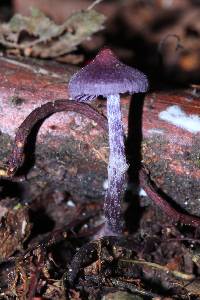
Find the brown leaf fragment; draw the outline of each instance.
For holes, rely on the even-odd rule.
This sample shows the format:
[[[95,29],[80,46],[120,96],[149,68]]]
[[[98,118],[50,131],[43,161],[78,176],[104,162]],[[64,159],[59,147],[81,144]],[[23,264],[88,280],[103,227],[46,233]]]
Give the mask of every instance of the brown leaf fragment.
[[[89,38],[94,33],[102,29],[102,26],[105,20],[105,16],[93,10],[87,10],[74,13],[61,25],[57,25],[54,21],[50,19],[37,9],[31,9],[31,16],[24,16],[17,14],[11,19],[9,23],[5,23],[0,26],[0,43],[7,48],[19,50],[23,55],[28,56],[47,58],[48,57],[57,57],[75,50],[78,45]]]
[[[72,54],[65,54],[67,55],[60,56],[55,60],[62,63],[67,63],[74,64],[74,65],[82,63],[84,60],[84,55]]]
[[[22,249],[23,245],[23,242],[26,240],[30,233],[31,227],[31,225],[29,221],[28,210],[27,208],[19,207],[20,208],[16,207],[14,209],[10,209],[5,216],[2,217],[0,225],[0,260],[5,259],[9,257],[16,251]]]
[[[190,295],[200,296],[200,280],[199,279],[192,281],[192,282],[185,285],[185,289],[187,290]]]

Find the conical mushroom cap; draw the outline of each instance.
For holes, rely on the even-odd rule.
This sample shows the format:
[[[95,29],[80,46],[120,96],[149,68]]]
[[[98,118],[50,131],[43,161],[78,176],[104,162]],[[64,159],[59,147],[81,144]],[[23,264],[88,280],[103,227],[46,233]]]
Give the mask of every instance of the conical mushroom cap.
[[[107,48],[100,51],[97,55],[92,62],[73,75],[69,83],[69,91],[70,95],[73,99],[78,100],[83,102],[90,101],[100,95],[105,97],[121,93],[125,93],[127,92],[131,94],[141,92],[146,92],[148,88],[148,81],[145,75],[141,72],[136,69],[126,65],[120,62],[115,56],[110,49]]]

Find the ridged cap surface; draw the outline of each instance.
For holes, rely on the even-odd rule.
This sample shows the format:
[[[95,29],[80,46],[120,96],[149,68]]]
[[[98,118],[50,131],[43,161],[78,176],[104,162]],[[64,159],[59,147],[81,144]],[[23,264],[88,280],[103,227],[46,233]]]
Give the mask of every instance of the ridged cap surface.
[[[70,95],[73,99],[78,100],[83,102],[90,101],[100,95],[106,97],[110,95],[129,92],[131,94],[141,92],[146,92],[148,88],[148,82],[147,78],[144,73],[136,69],[126,65],[119,61],[109,48],[103,48],[97,55],[89,64],[73,75],[69,83],[69,91]]]

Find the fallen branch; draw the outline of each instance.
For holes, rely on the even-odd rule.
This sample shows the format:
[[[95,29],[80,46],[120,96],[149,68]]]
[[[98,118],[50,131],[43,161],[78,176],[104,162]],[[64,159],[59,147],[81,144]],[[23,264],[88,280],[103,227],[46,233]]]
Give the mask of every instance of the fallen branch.
[[[18,169],[23,165],[24,159],[24,149],[26,145],[28,137],[31,132],[38,122],[40,122],[44,120],[48,117],[55,113],[65,111],[72,111],[80,113],[96,122],[103,130],[107,132],[107,121],[106,117],[102,115],[89,105],[81,103],[65,100],[57,100],[53,102],[49,102],[39,107],[32,111],[20,126],[17,131],[15,138],[14,144],[11,155],[8,162],[8,166],[7,170],[0,169],[0,176],[8,178],[12,178],[15,174]],[[198,228],[200,225],[200,219],[194,216],[192,216],[179,212],[170,205],[165,198],[158,194],[156,187],[151,181],[145,169],[144,170],[143,166],[139,172],[140,183],[143,188],[151,200],[163,211],[172,218],[174,222],[180,222],[180,223]]]

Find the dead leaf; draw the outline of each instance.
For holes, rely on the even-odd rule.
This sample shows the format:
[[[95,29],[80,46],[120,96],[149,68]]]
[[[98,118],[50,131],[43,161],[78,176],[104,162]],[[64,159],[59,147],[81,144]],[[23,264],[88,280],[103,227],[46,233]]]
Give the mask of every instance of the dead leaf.
[[[75,50],[78,45],[89,38],[94,33],[102,29],[105,20],[105,16],[93,10],[87,10],[74,13],[61,25],[57,25],[54,21],[50,19],[37,9],[31,9],[31,15],[30,17],[17,14],[11,19],[9,23],[5,23],[0,26],[0,43],[7,48],[16,50],[26,56],[46,58],[58,57],[71,52],[71,51]]]
[[[200,296],[200,281],[197,279],[191,282],[192,283],[187,283],[185,287],[185,288],[191,296],[192,295]]]
[[[23,248],[23,242],[26,240],[30,233],[31,227],[29,220],[28,212],[28,208],[21,207],[19,208],[9,209],[6,215],[2,217],[0,225],[0,259],[5,259],[12,255],[14,252]]]

